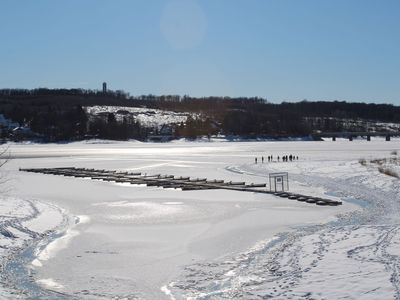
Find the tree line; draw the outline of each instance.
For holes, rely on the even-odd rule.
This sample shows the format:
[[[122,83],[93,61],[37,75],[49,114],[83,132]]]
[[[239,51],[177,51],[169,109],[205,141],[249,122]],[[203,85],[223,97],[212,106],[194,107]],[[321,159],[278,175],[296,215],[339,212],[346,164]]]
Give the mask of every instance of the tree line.
[[[253,97],[204,97],[198,98],[185,95],[163,95],[159,96],[151,95],[131,96],[123,91],[104,91],[80,89],[55,89],[39,88],[37,89],[0,89],[0,113],[15,121],[28,126],[45,140],[57,141],[64,140],[77,140],[92,136],[93,137],[122,140],[132,138],[144,140],[151,134],[157,133],[158,128],[146,128],[129,115],[117,120],[116,115],[111,113],[105,117],[88,116],[83,107],[99,105],[112,106],[141,107],[180,112],[186,112],[193,115],[185,122],[171,125],[174,137],[183,137],[194,138],[201,135],[221,134],[247,136],[304,136],[319,131],[368,131],[369,122],[381,122],[400,123],[400,107],[388,104],[349,103],[342,101],[317,101],[313,102],[303,101],[294,103],[286,102],[278,104],[268,102],[265,98]]]

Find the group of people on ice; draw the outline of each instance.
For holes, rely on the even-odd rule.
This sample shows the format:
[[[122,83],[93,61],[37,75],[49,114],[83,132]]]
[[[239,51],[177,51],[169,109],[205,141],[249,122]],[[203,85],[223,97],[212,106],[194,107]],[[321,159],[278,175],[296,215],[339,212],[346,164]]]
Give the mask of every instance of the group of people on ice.
[[[285,155],[281,157],[279,156],[277,156],[277,161],[280,162],[278,161],[286,162],[290,161],[291,162],[299,159],[298,156],[296,156],[291,154],[289,155]],[[273,155],[271,155],[267,157],[268,162],[273,162],[274,160]],[[255,164],[259,163],[258,162],[258,158],[256,156],[255,160]],[[261,157],[261,162],[264,163],[264,156]]]

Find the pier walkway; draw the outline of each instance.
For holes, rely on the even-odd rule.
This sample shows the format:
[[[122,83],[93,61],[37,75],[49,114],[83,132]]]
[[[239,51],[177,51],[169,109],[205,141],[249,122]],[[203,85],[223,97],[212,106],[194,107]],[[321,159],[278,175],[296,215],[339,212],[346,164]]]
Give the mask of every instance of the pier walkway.
[[[45,174],[69,176],[79,178],[90,178],[94,180],[110,181],[119,183],[142,184],[149,186],[155,186],[165,188],[181,189],[183,191],[197,190],[220,189],[247,192],[270,194],[275,196],[323,206],[325,205],[332,206],[342,205],[341,201],[286,192],[274,192],[267,189],[265,184],[260,184],[219,180],[209,180],[206,178],[196,178],[168,175],[163,175],[159,174],[151,175],[141,173],[123,172],[82,168],[66,167],[60,168],[41,168],[19,169],[21,171]]]

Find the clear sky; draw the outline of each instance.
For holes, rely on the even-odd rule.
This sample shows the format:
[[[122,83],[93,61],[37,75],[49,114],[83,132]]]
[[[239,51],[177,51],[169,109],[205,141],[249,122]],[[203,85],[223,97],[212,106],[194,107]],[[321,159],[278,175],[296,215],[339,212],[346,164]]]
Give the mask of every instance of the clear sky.
[[[259,96],[275,102],[307,100],[343,100],[400,104],[400,0],[165,0],[0,0],[0,88],[71,87],[101,89],[101,82],[106,81],[110,89],[123,89],[132,95],[151,94],[174,94],[198,96]]]

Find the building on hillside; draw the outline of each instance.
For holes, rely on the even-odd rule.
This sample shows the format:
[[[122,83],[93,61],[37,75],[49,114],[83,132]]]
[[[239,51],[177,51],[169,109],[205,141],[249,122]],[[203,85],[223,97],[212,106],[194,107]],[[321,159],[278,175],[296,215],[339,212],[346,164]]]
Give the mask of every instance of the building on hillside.
[[[171,141],[174,137],[174,127],[168,124],[164,124],[157,132],[148,136],[148,141],[157,142],[164,142]]]

